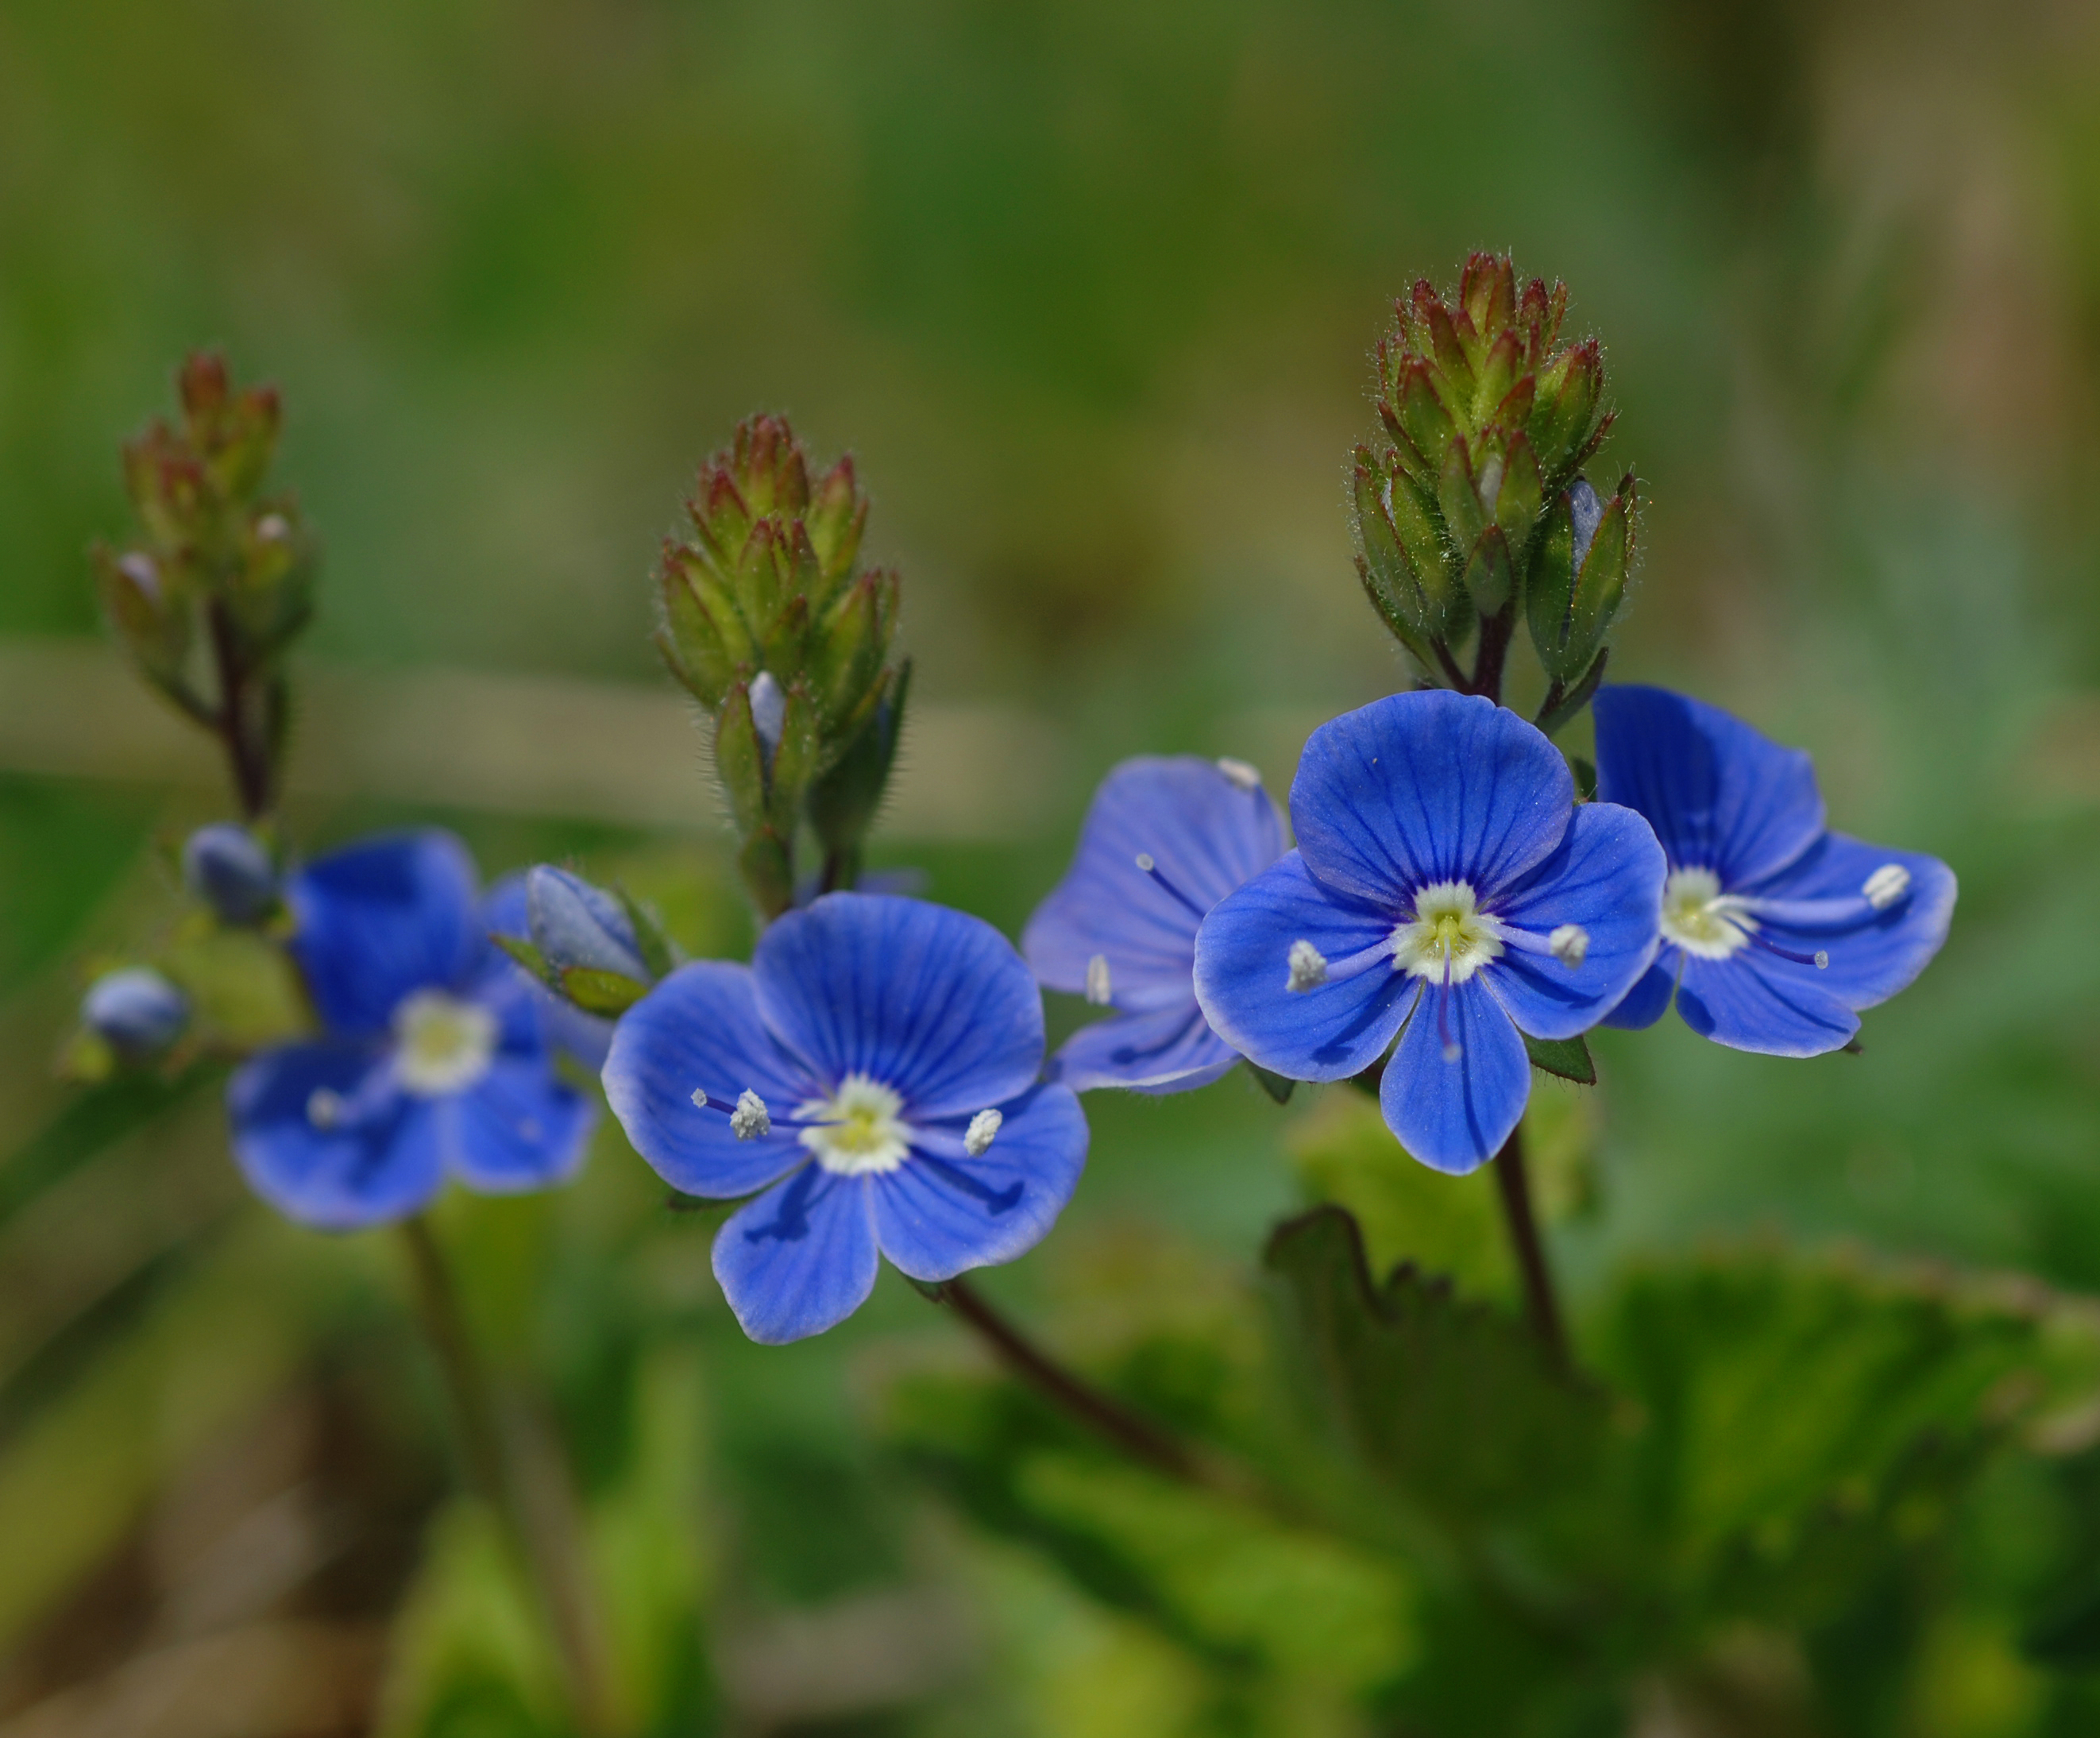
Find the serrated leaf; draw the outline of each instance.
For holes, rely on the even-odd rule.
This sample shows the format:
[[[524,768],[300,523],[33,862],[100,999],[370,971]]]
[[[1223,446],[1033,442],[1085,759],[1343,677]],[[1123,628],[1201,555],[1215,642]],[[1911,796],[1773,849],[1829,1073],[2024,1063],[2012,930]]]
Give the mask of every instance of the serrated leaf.
[[[1581,1036],[1563,1040],[1542,1039],[1520,1033],[1528,1055],[1533,1066],[1545,1072],[1581,1085],[1595,1085],[1597,1076],[1585,1039]]]

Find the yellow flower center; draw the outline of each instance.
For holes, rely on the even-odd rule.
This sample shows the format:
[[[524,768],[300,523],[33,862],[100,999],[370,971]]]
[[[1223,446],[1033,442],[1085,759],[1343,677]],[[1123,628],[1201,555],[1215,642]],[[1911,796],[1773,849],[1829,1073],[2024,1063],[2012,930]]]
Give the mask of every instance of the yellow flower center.
[[[1503,952],[1502,925],[1492,916],[1478,910],[1476,893],[1467,882],[1446,881],[1427,884],[1416,893],[1413,920],[1397,924],[1391,935],[1395,968],[1425,979],[1460,984]]]
[[[893,1089],[861,1074],[849,1074],[832,1098],[811,1101],[801,1107],[801,1116],[811,1125],[801,1128],[798,1138],[824,1168],[843,1176],[886,1172],[899,1167],[909,1152],[909,1130],[901,1118],[904,1101]]]
[[[1674,871],[1665,882],[1661,921],[1662,936],[1695,957],[1717,959],[1727,959],[1747,944],[1754,923],[1746,914],[1742,900],[1722,893],[1718,876],[1710,869],[1692,868]]]

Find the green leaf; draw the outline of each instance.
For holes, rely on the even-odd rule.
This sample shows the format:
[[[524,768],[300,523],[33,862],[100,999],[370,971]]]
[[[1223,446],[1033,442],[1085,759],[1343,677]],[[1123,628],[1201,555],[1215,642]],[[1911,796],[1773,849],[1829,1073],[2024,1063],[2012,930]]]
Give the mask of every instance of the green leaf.
[[[586,1012],[615,1018],[642,999],[650,986],[619,973],[583,968],[569,968],[559,973],[561,992]]]
[[[528,939],[492,933],[489,938],[530,974],[552,989],[560,990],[559,976],[539,948]]]
[[[1527,1053],[1533,1066],[1554,1076],[1584,1086],[1595,1085],[1597,1079],[1594,1065],[1583,1036],[1562,1040],[1543,1039],[1521,1033]]]
[[[615,882],[612,891],[631,923],[642,962],[655,978],[660,979],[670,973],[681,962],[655,912]]]
[[[1249,1059],[1243,1059],[1246,1070],[1268,1096],[1279,1105],[1289,1103],[1298,1082],[1265,1069]]]
[[[1512,1314],[1456,1296],[1451,1286],[1403,1264],[1381,1285],[1373,1283],[1358,1227],[1346,1211],[1326,1206],[1283,1224],[1271,1237],[1264,1261],[1282,1281],[1299,1367],[1313,1378],[1325,1410],[1351,1453],[1403,1506],[1414,1527],[1516,1596],[1555,1604],[1567,1595],[1566,1575],[1615,1532],[1610,1407],[1604,1393],[1560,1373],[1538,1340]]]

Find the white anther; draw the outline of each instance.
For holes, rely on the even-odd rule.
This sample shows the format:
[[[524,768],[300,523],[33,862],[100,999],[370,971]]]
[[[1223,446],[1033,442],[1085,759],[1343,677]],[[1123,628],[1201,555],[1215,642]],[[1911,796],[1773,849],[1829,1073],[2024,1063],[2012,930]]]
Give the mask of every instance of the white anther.
[[[1248,762],[1232,757],[1220,757],[1215,762],[1218,770],[1233,785],[1242,791],[1251,792],[1260,787],[1262,779],[1259,770]]]
[[[1140,853],[1135,858],[1136,865],[1141,871],[1149,875],[1152,873],[1156,867],[1156,861],[1149,854]]]
[[[967,1127],[964,1142],[966,1152],[973,1158],[982,1156],[990,1147],[1003,1123],[1003,1112],[995,1108],[988,1108],[976,1114]]]
[[[730,1118],[730,1127],[738,1140],[748,1140],[770,1134],[771,1126],[770,1112],[764,1101],[754,1092],[747,1088],[740,1095]]]
[[[1326,982],[1329,962],[1309,941],[1301,938],[1293,942],[1288,952],[1288,993],[1304,994]]]
[[[1872,907],[1877,911],[1887,910],[1908,891],[1912,877],[1907,868],[1899,863],[1890,862],[1881,866],[1870,875],[1862,887],[1862,894]]]
[[[1829,956],[1827,951],[1818,950],[1813,956],[1815,968],[1819,970],[1827,969],[1829,963]]]
[[[1110,967],[1105,955],[1098,953],[1090,957],[1086,969],[1084,994],[1086,1001],[1096,1007],[1110,1005],[1113,994]]]
[[[1548,948],[1554,958],[1571,969],[1579,968],[1585,961],[1590,939],[1588,932],[1582,926],[1570,923],[1557,926],[1548,936]]]
[[[324,1131],[333,1128],[341,1122],[346,1103],[340,1095],[327,1087],[317,1087],[309,1095],[306,1107],[307,1118],[311,1125],[317,1129]]]

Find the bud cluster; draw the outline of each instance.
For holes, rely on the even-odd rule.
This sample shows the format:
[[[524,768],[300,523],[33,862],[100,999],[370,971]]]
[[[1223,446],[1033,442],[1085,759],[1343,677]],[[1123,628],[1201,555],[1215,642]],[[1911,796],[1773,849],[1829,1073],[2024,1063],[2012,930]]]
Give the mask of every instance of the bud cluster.
[[[124,480],[139,523],[140,540],[119,551],[100,546],[93,553],[102,605],[112,629],[148,682],[225,743],[245,813],[253,819],[269,809],[288,712],[280,664],[284,651],[311,617],[315,549],[293,499],[261,493],[280,437],[280,406],[273,388],[233,389],[223,357],[200,352],[179,372],[179,426],[157,420],[123,448]]]
[[[1603,357],[1595,340],[1560,345],[1567,290],[1534,279],[1520,290],[1507,258],[1476,254],[1467,263],[1455,299],[1449,304],[1423,280],[1396,306],[1398,329],[1379,346],[1379,415],[1391,445],[1356,448],[1352,470],[1360,575],[1365,593],[1395,635],[1430,676],[1458,689],[1499,698],[1508,646],[1521,614],[1550,686],[1539,722],[1550,730],[1581,708],[1603,673],[1605,633],[1621,602],[1634,548],[1635,484],[1630,473],[1604,504],[1579,473],[1604,440],[1615,415],[1605,408]],[[1464,671],[1458,657],[1477,633],[1473,670]]]
[[[805,816],[813,822],[826,856],[825,884],[848,884],[892,765],[905,694],[906,670],[888,662],[898,612],[899,581],[894,572],[857,567],[868,506],[846,457],[813,484],[805,454],[784,419],[761,415],[739,426],[731,448],[704,465],[687,509],[693,535],[667,541],[658,576],[663,614],[657,641],[670,668],[712,718],[716,766],[743,845],[741,870],[762,912],[776,916],[793,903],[795,838]]]

